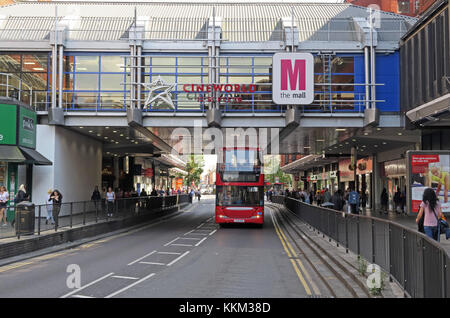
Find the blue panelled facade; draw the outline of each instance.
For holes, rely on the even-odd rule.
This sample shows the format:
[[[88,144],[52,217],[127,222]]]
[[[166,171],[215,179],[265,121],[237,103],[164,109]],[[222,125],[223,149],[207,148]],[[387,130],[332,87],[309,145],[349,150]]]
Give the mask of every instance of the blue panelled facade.
[[[66,52],[64,56],[63,106],[68,110],[124,111],[129,99],[130,79],[127,54],[118,53],[76,53]],[[364,54],[338,54],[336,55],[315,55],[314,75],[315,85],[315,96],[313,104],[302,107],[304,112],[363,112],[365,107],[364,66]],[[203,111],[208,102],[208,97],[201,93],[189,94],[182,89],[185,84],[211,84],[208,77],[209,63],[207,55],[173,54],[145,54],[142,59],[142,63],[145,67],[142,76],[143,83],[151,83],[160,78],[170,85],[176,84],[170,92],[175,108],[173,109],[160,100],[146,107],[144,111]],[[272,54],[250,55],[221,55],[219,59],[219,84],[256,84],[256,91],[251,93],[221,93],[225,98],[220,105],[222,111],[260,112],[279,111],[283,108],[272,103],[271,78]],[[15,74],[25,82],[30,82],[34,87],[33,104],[39,110],[45,110],[50,103],[51,85],[51,58],[49,53],[16,53],[12,54],[0,54],[0,72]],[[384,100],[377,103],[377,108],[382,112],[400,112],[399,93],[399,53],[395,52],[390,54],[378,54],[376,58],[376,83],[385,85],[376,87],[377,100]],[[144,102],[149,92],[144,86],[140,100]]]

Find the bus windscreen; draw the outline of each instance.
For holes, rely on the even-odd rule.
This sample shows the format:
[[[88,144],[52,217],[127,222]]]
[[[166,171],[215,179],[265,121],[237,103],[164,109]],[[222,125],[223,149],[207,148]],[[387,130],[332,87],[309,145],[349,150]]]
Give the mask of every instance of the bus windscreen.
[[[216,186],[217,206],[264,206],[264,191],[263,187],[259,186]]]

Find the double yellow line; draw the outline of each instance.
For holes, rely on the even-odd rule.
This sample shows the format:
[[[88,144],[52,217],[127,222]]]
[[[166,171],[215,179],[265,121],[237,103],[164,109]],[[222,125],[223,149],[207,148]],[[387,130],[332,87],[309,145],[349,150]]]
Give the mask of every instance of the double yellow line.
[[[311,289],[312,289],[315,295],[317,296],[321,295],[320,291],[317,286],[313,281],[311,277],[296,253],[287,239],[284,233],[281,229],[276,219],[273,214],[272,210],[270,210],[271,216],[274,226],[276,232],[282,244],[285,251],[288,256],[293,267],[295,271],[307,294],[307,295],[311,296],[313,295]],[[309,283],[309,285],[306,281],[306,279]]]

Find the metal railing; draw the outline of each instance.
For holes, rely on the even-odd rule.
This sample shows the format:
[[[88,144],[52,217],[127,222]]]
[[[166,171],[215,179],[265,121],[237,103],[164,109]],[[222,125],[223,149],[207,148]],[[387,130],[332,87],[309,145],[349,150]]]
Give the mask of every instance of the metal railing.
[[[391,221],[368,216],[349,214],[334,210],[305,203],[295,199],[282,196],[272,196],[272,202],[282,204],[304,221],[345,248],[362,257],[369,262],[377,264],[402,286],[406,295],[411,297],[428,298],[449,298],[450,284],[449,255],[441,245],[423,234]]]
[[[39,235],[55,230],[72,228],[75,226],[81,226],[114,220],[121,220],[138,216],[164,211],[185,203],[189,203],[189,196],[186,194],[179,195],[165,196],[154,196],[123,198],[117,199],[111,204],[104,199],[96,201],[84,201],[63,203],[59,206],[50,204],[35,205],[33,211],[29,217],[33,219],[35,225],[28,223],[19,221],[15,219],[14,227],[0,227],[0,238],[17,237],[18,239],[25,234],[32,234]],[[25,212],[21,211],[20,205],[15,207],[15,215],[21,218],[26,218]],[[27,225],[20,225],[24,223]]]

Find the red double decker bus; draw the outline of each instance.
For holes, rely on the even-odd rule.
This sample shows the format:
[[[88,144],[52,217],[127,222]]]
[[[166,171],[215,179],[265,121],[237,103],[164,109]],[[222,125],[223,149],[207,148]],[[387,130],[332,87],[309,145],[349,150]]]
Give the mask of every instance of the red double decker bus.
[[[217,164],[216,177],[216,206],[215,217],[216,223],[221,225],[227,223],[251,223],[258,224],[262,226],[264,222],[264,177],[260,150],[258,148],[240,147],[235,147],[231,148],[223,148],[222,161]]]

